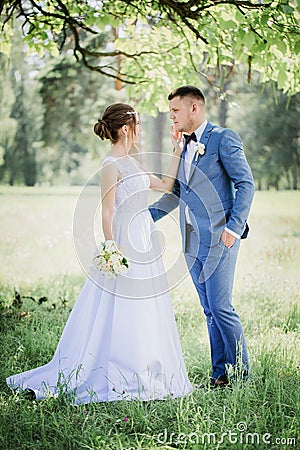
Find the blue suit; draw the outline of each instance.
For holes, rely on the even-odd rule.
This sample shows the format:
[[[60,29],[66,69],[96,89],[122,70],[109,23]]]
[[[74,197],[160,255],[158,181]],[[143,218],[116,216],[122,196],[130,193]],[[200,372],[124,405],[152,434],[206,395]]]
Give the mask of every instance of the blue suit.
[[[235,269],[240,240],[236,239],[234,244],[229,250],[221,240],[221,234],[226,227],[243,238],[247,237],[248,229],[247,220],[254,194],[254,183],[252,174],[243,152],[241,139],[234,131],[215,126],[208,122],[200,140],[205,145],[205,154],[193,159],[188,180],[186,178],[184,164],[184,155],[182,155],[177,177],[172,194],[163,194],[159,200],[149,207],[152,216],[155,221],[166,215],[179,205],[180,209],[180,224],[182,236],[182,247],[189,270],[206,316],[211,348],[212,368],[212,378],[215,379],[227,373],[228,366],[248,372],[248,357],[245,339],[240,319],[232,304],[232,292]],[[188,208],[191,225],[186,224],[186,205]]]

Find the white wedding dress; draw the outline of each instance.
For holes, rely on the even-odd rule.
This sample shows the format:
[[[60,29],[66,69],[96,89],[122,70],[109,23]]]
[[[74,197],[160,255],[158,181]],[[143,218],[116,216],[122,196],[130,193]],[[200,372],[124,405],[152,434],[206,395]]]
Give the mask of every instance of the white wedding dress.
[[[70,397],[70,402],[74,404],[83,404],[91,402],[126,400],[149,400],[182,397],[192,391],[192,387],[187,376],[160,250],[155,233],[155,226],[147,206],[147,195],[150,183],[149,178],[133,157],[128,156],[121,158],[106,157],[103,164],[116,164],[121,178],[117,185],[116,194],[114,224],[114,238],[129,261],[129,269],[125,274],[113,279],[106,278],[101,272],[91,272],[84,285],[66,324],[53,358],[48,364],[7,378],[7,385],[14,390],[32,389],[38,400],[64,393]]]

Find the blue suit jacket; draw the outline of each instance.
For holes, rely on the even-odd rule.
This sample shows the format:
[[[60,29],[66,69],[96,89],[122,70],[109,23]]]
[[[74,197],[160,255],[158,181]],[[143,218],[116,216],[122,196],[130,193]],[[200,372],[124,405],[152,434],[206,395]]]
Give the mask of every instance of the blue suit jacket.
[[[244,238],[247,236],[248,228],[246,223],[254,193],[254,180],[243,151],[241,138],[234,131],[215,126],[208,122],[200,140],[205,146],[205,155],[193,159],[189,179],[186,181],[184,166],[184,157],[182,156],[175,185],[172,193],[163,195],[159,200],[149,207],[152,216],[155,221],[166,215],[180,204],[180,222],[182,237],[183,251],[186,251],[186,231],[185,208],[188,204],[192,224],[200,239],[200,245],[207,247],[215,245],[219,242],[223,230],[225,226]]]

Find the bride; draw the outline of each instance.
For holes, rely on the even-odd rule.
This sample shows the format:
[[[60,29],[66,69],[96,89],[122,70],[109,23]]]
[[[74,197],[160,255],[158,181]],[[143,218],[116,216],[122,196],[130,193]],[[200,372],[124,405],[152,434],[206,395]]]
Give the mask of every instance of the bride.
[[[106,242],[114,241],[128,265],[128,270],[113,278],[98,270],[91,272],[84,285],[66,324],[53,358],[48,364],[7,378],[7,385],[18,392],[28,391],[35,399],[43,399],[63,393],[68,395],[72,404],[122,400],[149,400],[182,397],[192,391],[192,387],[187,376],[160,250],[155,234],[155,226],[147,206],[147,192],[150,188],[171,193],[177,173],[182,149],[175,133],[171,132],[174,151],[166,176],[162,179],[145,172],[134,157],[129,155],[129,149],[137,141],[139,133],[138,116],[131,106],[117,102],[107,107],[102,117],[94,126],[94,131],[102,140],[109,139],[112,144],[111,153],[104,159],[101,170],[102,226]]]

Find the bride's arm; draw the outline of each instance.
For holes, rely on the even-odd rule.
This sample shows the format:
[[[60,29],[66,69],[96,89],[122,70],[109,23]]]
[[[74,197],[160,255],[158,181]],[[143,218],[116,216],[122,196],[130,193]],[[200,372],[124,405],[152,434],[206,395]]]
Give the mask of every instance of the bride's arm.
[[[153,174],[149,174],[150,180],[150,187],[153,189],[169,193],[171,193],[176,179],[181,157],[182,152],[183,150],[183,146],[181,140],[181,134],[176,132],[172,127],[170,134],[174,149],[171,161],[165,176],[161,179]]]
[[[113,240],[113,223],[114,209],[116,190],[118,179],[119,173],[117,168],[114,163],[108,163],[103,166],[101,173],[101,187],[102,209],[102,227],[104,235],[105,240]]]

